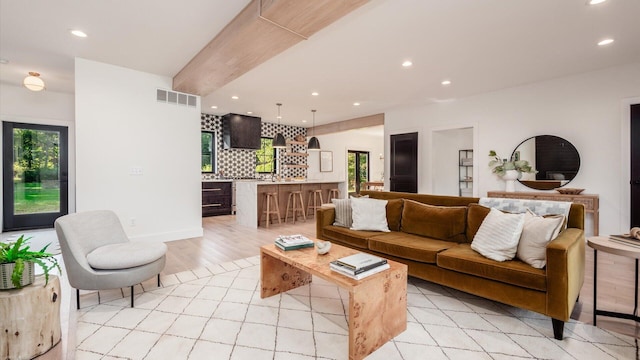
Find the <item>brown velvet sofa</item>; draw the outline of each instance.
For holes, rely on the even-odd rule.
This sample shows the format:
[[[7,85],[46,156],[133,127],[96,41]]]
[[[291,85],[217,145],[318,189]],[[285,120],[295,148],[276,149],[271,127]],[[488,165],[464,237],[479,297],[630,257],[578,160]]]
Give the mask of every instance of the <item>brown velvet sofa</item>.
[[[394,192],[363,191],[361,195],[368,195],[372,198],[389,200],[386,210],[390,232],[359,231],[333,225],[335,216],[335,207],[327,206],[318,209],[316,219],[316,235],[318,239],[326,240],[407,264],[409,275],[509,305],[544,314],[552,318],[554,337],[560,341],[563,337],[564,322],[569,320],[583,283],[585,258],[584,207],[580,204],[572,204],[565,229],[546,247],[547,265],[542,269],[535,268],[517,259],[501,262],[488,259],[471,249],[470,244],[484,218],[489,213],[488,209],[477,204],[479,198],[443,196]],[[422,206],[414,202],[436,206],[430,207]]]

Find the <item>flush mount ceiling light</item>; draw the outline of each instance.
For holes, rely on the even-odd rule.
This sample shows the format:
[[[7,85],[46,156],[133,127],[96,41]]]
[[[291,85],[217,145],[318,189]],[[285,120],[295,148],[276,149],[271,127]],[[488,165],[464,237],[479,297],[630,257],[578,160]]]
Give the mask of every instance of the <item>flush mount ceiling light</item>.
[[[77,37],[84,38],[88,37],[87,36],[87,34],[80,30],[75,29],[71,29],[73,30],[70,30],[70,33]]]
[[[404,63],[403,61],[402,66],[406,68],[406,67],[410,67],[412,66],[412,62],[408,60],[404,61]]]
[[[590,0],[586,3],[589,5],[596,5],[604,2],[607,0]]]
[[[247,111],[248,116],[249,115],[253,114],[253,112],[251,111]]]
[[[312,136],[308,143],[308,150],[312,150],[313,151],[322,149],[320,147],[319,140],[314,136]],[[315,131],[315,116],[316,110],[311,110],[313,118],[312,131],[312,135],[314,135]]]
[[[40,74],[36,72],[29,72],[29,76],[28,76],[23,80],[23,84],[28,90],[37,92],[38,91],[44,90],[45,86],[44,81],[40,78]]]
[[[609,38],[601,40],[596,44],[599,46],[603,46],[608,45],[614,42],[614,39],[610,38]]]
[[[239,98],[239,97],[234,95],[235,96],[230,97],[234,100],[238,100]]]
[[[281,126],[280,123],[281,116],[280,113],[280,109],[282,105],[281,103],[277,103],[278,111],[277,109],[278,116],[277,114],[278,124],[278,131],[274,137],[273,140],[272,147],[275,148],[285,148],[286,146],[286,141],[282,133],[279,131]]]
[[[445,86],[452,84],[451,83],[451,81],[449,80],[444,80],[440,83]]]
[[[212,105],[211,108],[212,109],[216,109],[219,108],[215,105]]]
[[[354,101],[353,106],[359,106],[362,105],[358,102],[355,102]]]
[[[317,92],[312,92],[311,95],[313,96],[317,96],[320,94]]]

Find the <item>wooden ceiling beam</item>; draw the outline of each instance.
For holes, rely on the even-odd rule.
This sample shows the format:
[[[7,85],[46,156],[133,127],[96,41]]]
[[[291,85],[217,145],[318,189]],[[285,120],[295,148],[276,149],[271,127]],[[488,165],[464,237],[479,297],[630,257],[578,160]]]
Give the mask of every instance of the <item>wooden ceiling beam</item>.
[[[374,126],[384,125],[384,112],[379,114],[371,115],[347,120],[326,124],[307,129],[307,134],[322,135],[340,132]]]
[[[173,78],[173,90],[203,96],[207,95],[234,80],[257,66],[317,32],[370,0],[317,0],[311,1],[289,0],[253,0]]]

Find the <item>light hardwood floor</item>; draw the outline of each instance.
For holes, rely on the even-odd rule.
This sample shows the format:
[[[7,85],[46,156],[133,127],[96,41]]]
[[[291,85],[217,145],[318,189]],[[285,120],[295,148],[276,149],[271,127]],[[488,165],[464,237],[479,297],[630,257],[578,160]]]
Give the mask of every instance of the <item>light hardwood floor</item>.
[[[163,274],[171,274],[199,267],[258,255],[260,245],[272,243],[276,236],[282,234],[302,234],[308,237],[315,237],[315,219],[284,224],[272,224],[269,229],[264,228],[252,229],[242,226],[236,225],[234,215],[203,218],[204,237],[168,242],[167,262]],[[633,313],[634,293],[634,263],[632,259],[599,252],[598,261],[598,309],[629,313]],[[593,250],[587,246],[584,285],[572,317],[585,323],[593,323]],[[597,322],[599,327],[640,338],[640,325],[633,321],[599,316]]]

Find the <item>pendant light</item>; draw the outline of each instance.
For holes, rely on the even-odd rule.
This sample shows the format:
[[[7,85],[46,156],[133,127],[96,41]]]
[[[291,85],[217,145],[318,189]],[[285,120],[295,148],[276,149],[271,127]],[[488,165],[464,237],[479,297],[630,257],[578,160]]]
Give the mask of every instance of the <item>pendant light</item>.
[[[281,132],[277,132],[273,139],[273,145],[272,143],[273,148],[285,148],[286,146],[286,141],[282,133]],[[278,109],[278,113],[277,117],[278,121],[278,130],[280,130],[280,121],[281,117],[280,112],[280,108],[282,105],[281,103],[277,103]]]
[[[29,90],[37,92],[38,91],[44,90],[45,86],[44,81],[40,78],[40,74],[36,72],[28,72],[29,76],[26,77],[23,81],[23,85]]]
[[[312,136],[308,143],[308,150],[321,150],[320,146],[319,141],[315,136]],[[312,131],[313,129],[313,134],[311,135],[314,135],[315,131],[315,116],[316,110],[310,110],[312,111],[313,121],[313,126]]]

